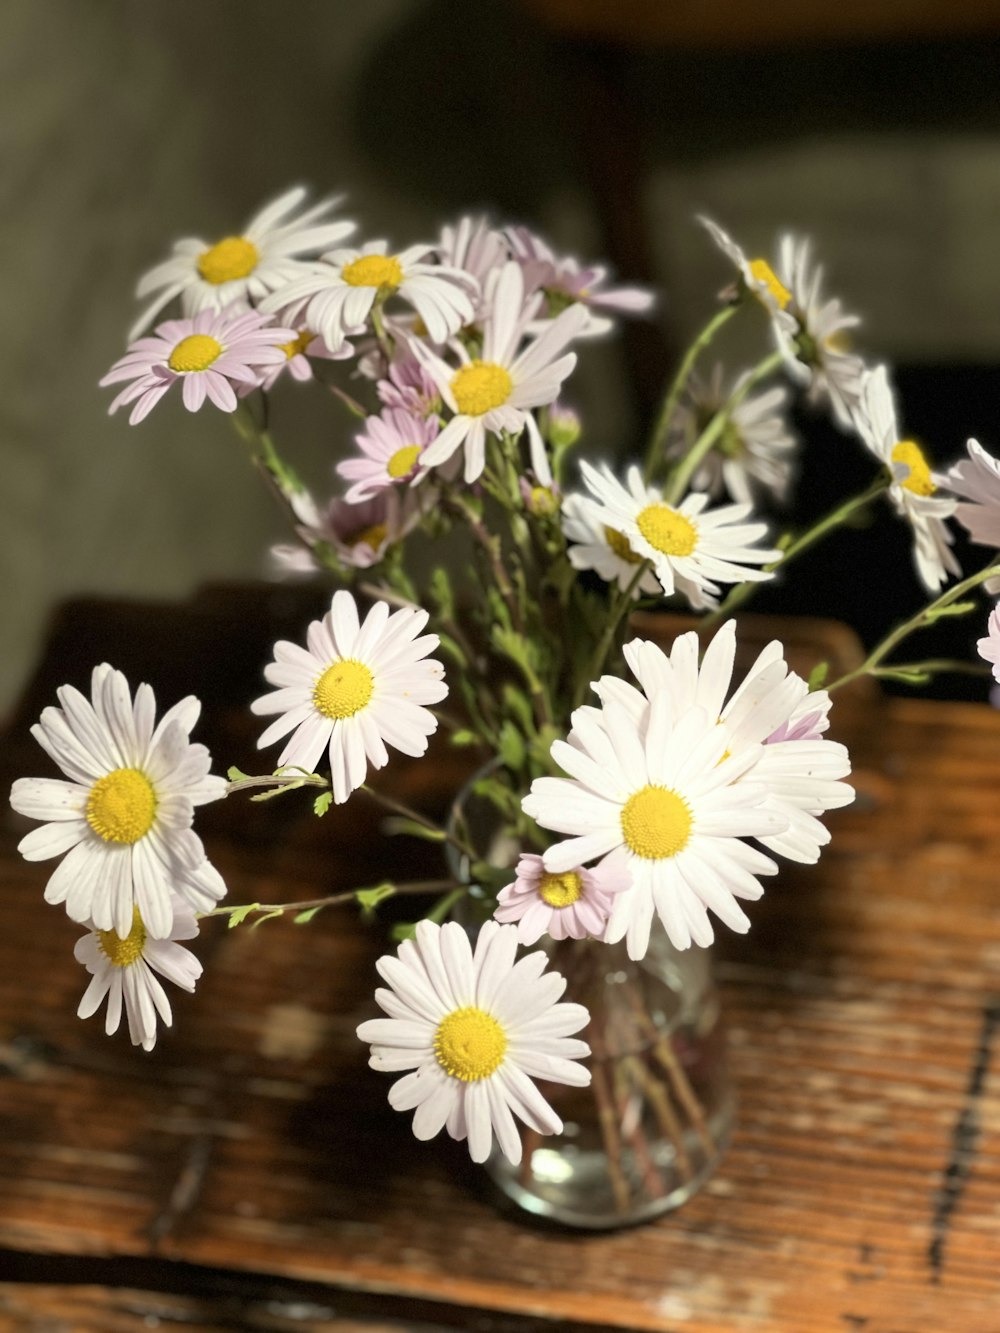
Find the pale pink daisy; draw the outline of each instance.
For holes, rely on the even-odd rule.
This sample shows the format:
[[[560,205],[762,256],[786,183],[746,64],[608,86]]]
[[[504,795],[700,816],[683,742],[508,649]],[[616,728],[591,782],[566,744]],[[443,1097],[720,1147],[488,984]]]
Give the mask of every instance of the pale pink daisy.
[[[363,431],[354,437],[362,456],[344,460],[335,469],[342,478],[353,483],[345,493],[345,500],[352,504],[369,499],[380,490],[411,481],[417,473],[423,451],[438,434],[437,418],[420,418],[400,409],[390,408],[378,416],[372,415],[366,419]]]
[[[253,217],[241,234],[227,236],[212,245],[199,238],[186,238],[175,243],[172,257],[147,272],[137,285],[138,298],[158,291],[156,298],[144,311],[129,334],[130,340],[142,332],[171,300],[180,295],[186,316],[207,309],[219,310],[235,302],[250,305],[309,270],[304,259],[346,238],[355,228],[353,221],[331,221],[325,216],[340,200],[329,198],[293,216],[308,191],[297,186],[275,200]]]
[[[546,331],[518,352],[525,322],[524,286],[520,266],[511,261],[500,271],[492,292],[491,312],[485,326],[481,358],[470,359],[463,348],[457,349],[463,364],[456,370],[419,343],[413,347],[436,383],[446,404],[455,414],[423,456],[422,464],[431,468],[447,461],[464,445],[466,483],[476,481],[484,470],[486,433],[498,435],[505,431],[518,435],[526,426],[529,409],[555,402],[562,384],[576,365],[575,353],[563,354],[565,348],[579,333],[588,316],[581,306],[573,306],[553,321]]]
[[[61,707],[46,707],[31,733],[70,780],[18,778],[9,798],[15,811],[44,823],[21,840],[18,851],[31,862],[67,854],[48,881],[44,898],[51,903],[65,903],[69,918],[128,937],[137,907],[149,934],[158,940],[168,937],[172,925],[171,889],[175,890],[198,911],[210,910],[226,890],[221,878],[206,858],[204,847],[192,828],[195,807],[226,796],[226,779],[210,774],[211,758],[206,748],[187,739],[200,713],[200,702],[190,695],[168,711],[156,726],[154,694],[148,684],[139,684],[133,701],[125,676],[104,663],[93,670],[90,700],[68,684],[56,691]]]
[[[135,426],[148,414],[175,382],[181,382],[184,407],[196,412],[207,399],[222,411],[233,412],[238,404],[236,388],[256,387],[267,370],[288,360],[285,345],[297,338],[294,329],[274,326],[269,317],[239,309],[228,308],[222,311],[205,309],[190,319],[172,320],[160,324],[153,335],[137,339],[99,382],[101,386],[131,381],[114,399],[108,411],[113,414],[120,406],[133,402],[129,422]]]
[[[1000,608],[995,607],[989,616],[987,636],[977,641],[977,651],[982,658],[992,665],[993,676],[996,681],[1000,683]]]
[[[437,719],[427,706],[441,701],[448,692],[441,663],[427,656],[438,647],[438,635],[420,635],[429,620],[427,611],[405,608],[392,613],[385,602],[376,602],[360,623],[357,605],[349,591],[335,592],[328,614],[308,627],[307,648],[281,640],[274,647],[275,660],[265,668],[265,678],[277,688],[250,705],[257,715],[280,714],[257,741],[261,749],[292,733],[279,756],[278,764],[313,771],[324,750],[328,750],[335,803],[343,803],[366,779],[369,764],[378,770],[389,761],[385,743],[414,758],[425,754],[429,736],[437,729]]]
[[[376,389],[379,399],[386,407],[400,409],[414,416],[426,417],[438,414],[442,405],[437,385],[416,357],[408,354],[394,360],[386,372],[386,378],[377,380]]]
[[[522,1146],[514,1115],[539,1134],[560,1133],[563,1123],[535,1086],[534,1079],[580,1087],[590,1084],[590,1071],[577,1062],[591,1054],[587,1043],[571,1036],[589,1023],[589,1012],[580,1004],[559,1002],[567,984],[561,974],[545,971],[547,959],[540,950],[516,962],[517,930],[488,921],[480,930],[473,953],[466,931],[455,922],[440,926],[424,920],[417,925],[415,938],[400,944],[397,956],[385,955],[375,965],[388,986],[376,990],[374,998],[387,1017],[366,1021],[357,1028],[358,1038],[371,1044],[370,1067],[380,1071],[405,1074],[389,1089],[389,1104],[397,1111],[414,1110],[413,1131],[418,1140],[430,1140],[444,1128],[455,1141],[467,1140],[472,1161],[484,1162],[496,1140],[507,1159],[516,1164],[521,1160]]]
[[[514,881],[500,891],[494,919],[502,924],[516,923],[519,944],[532,946],[545,934],[556,940],[568,939],[602,938],[612,908],[614,895],[629,888],[632,881],[623,866],[609,863],[593,868],[577,866],[557,874],[545,869],[541,855],[525,853],[518,859]]]
[[[477,288],[473,301],[474,309],[473,322],[480,322],[486,312],[485,295],[491,275],[511,258],[509,243],[503,233],[491,228],[485,218],[475,219],[464,215],[455,226],[443,226],[436,249],[440,262],[446,266],[464,271],[476,280]]]
[[[286,374],[299,383],[307,382],[315,377],[312,361],[316,359],[325,360],[346,360],[354,357],[354,347],[346,340],[335,352],[329,348],[322,337],[309,330],[300,321],[291,321],[295,326],[295,338],[279,346],[284,353],[284,361],[269,367],[261,374],[260,387],[269,392],[277,380]],[[243,385],[238,392],[240,396],[252,391],[253,386]]]
[[[974,438],[967,441],[968,458],[955,463],[946,473],[932,475],[932,483],[960,499],[954,510],[956,520],[966,529],[974,543],[1000,549],[1000,462],[989,454]]]
[[[527,291],[541,290],[545,299],[544,313],[547,319],[551,319],[573,304],[581,304],[589,313],[589,319],[581,329],[580,336],[591,336],[607,332],[615,326],[608,314],[646,314],[654,304],[653,294],[641,288],[605,286],[608,271],[600,265],[583,266],[572,256],[558,256],[544,240],[523,225],[505,229],[513,256],[523,267]]]
[[[191,993],[202,972],[201,962],[177,941],[194,939],[199,932],[196,918],[191,906],[175,895],[173,901],[173,920],[168,937],[159,940],[150,936],[136,907],[130,932],[124,938],[111,930],[101,930],[87,922],[91,932],[77,941],[73,957],[86,968],[92,978],[77,1009],[81,1020],[92,1016],[107,999],[105,1030],[109,1036],[119,1029],[123,1006],[132,1043],[151,1051],[157,1038],[157,1016],[167,1028],[172,1025],[172,1013],[168,997],[156,974]]]
[[[322,510],[307,491],[298,492],[288,498],[297,521],[295,530],[302,546],[276,545],[270,549],[279,573],[294,575],[311,574],[331,566],[323,557],[328,551],[339,564],[349,568],[366,569],[376,565],[390,548],[401,540],[419,522],[421,510],[413,492],[401,495],[394,488],[377,492],[368,500],[353,504],[340,497],[332,498]]]

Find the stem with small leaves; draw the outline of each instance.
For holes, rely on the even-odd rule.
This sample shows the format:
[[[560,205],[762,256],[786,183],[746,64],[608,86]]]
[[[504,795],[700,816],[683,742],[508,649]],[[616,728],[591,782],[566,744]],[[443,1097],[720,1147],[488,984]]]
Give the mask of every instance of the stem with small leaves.
[[[632,605],[634,592],[644,575],[652,567],[652,562],[647,558],[638,563],[630,581],[625,588],[619,591],[618,599],[611,607],[600,639],[592,659],[589,671],[578,679],[573,701],[573,710],[583,703],[589,684],[599,678],[606,664],[622,620]]]

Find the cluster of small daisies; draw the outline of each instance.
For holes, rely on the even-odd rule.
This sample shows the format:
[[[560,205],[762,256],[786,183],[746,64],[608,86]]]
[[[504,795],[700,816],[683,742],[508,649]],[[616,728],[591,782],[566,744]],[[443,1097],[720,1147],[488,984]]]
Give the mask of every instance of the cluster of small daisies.
[[[297,542],[273,552],[283,570],[366,578],[367,611],[343,588],[301,642],[277,642],[254,713],[270,718],[258,745],[280,745],[274,777],[322,770],[335,806],[345,803],[396,752],[424,756],[449,689],[438,651],[454,660],[464,716],[451,738],[498,753],[506,780],[506,821],[522,850],[475,941],[460,925],[424,919],[379,967],[378,1017],[360,1024],[375,1069],[402,1075],[388,1095],[422,1140],[445,1130],[482,1162],[496,1145],[514,1163],[522,1153],[515,1117],[539,1134],[559,1132],[562,1122],[533,1081],[587,1085],[586,1009],[561,999],[567,985],[542,952],[516,953],[543,940],[624,941],[630,959],[642,960],[659,930],[680,950],[712,942],[714,918],[740,933],[778,858],[813,864],[830,838],[823,816],[853,800],[847,750],[827,737],[831,695],[792,672],[777,641],[738,675],[736,622],[724,619],[705,648],[693,630],[665,650],[641,638],[626,642],[628,609],[675,599],[694,611],[714,611],[727,593],[769,580],[786,557],[761,507],[788,501],[799,445],[787,422],[789,386],[760,383],[780,369],[872,452],[890,503],[912,529],[916,570],[931,593],[960,572],[947,523],[955,517],[978,543],[1000,549],[1000,464],[972,440],[967,459],[940,476],[900,430],[886,367],[867,367],[846,341],[858,320],[826,297],[807,242],[784,236],[773,261],[751,258],[712,221],[704,224],[736,271],[713,329],[742,307],[764,311],[776,351],[753,371],[688,373],[670,390],[644,466],[580,460],[580,489],[566,490],[565,460],[581,425],[560,397],[585,343],[653,304],[647,291],[610,285],[605,270],[559,254],[526,228],[464,217],[429,243],[395,249],[382,239],[349,246],[357,226],[337,215],[338,199],[310,205],[296,188],[264,208],[237,235],[183,241],[138,283],[145,306],[126,352],[104,378],[136,425],[178,384],[184,407],[238,412],[287,504]],[[15,810],[42,823],[20,843],[28,860],[63,857],[44,893],[88,930],[75,952],[92,977],[78,1011],[86,1018],[106,1000],[108,1033],[126,1016],[132,1041],[149,1049],[172,1013],[160,977],[192,991],[201,967],[184,946],[226,891],[192,827],[194,809],[239,787],[211,774],[208,751],[189,740],[200,706],[187,698],[156,721],[153,694],[104,664],[94,671],[90,699],[66,685],[33,732],[67,779],[19,779],[10,797]],[[264,427],[267,396],[283,377],[324,383],[354,413],[353,453],[336,464],[343,491],[321,503],[284,468]],[[405,537],[418,528],[436,538],[463,521],[480,557],[471,611],[460,611],[442,570],[429,594],[444,623],[439,636],[401,559]],[[1000,683],[1000,610],[978,646]],[[632,679],[613,673],[618,651]]]

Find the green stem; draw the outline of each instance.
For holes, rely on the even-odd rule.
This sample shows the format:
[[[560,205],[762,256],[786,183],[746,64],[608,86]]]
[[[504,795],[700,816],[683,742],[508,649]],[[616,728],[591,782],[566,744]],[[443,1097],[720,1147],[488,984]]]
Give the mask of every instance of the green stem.
[[[651,479],[662,453],[676,408],[695,364],[701,353],[712,341],[716,334],[735,313],[739,306],[734,304],[725,307],[716,313],[704,327],[689,347],[667,391],[648,445],[644,473],[647,485]]]
[[[392,812],[434,833],[440,841],[448,841],[465,855],[477,860],[477,854],[465,840],[452,833],[423,814],[364,783],[359,790]]]
[[[774,352],[758,364],[729,398],[716,412],[700,435],[669,476],[663,498],[668,505],[676,505],[685,494],[691,479],[698,467],[717,441],[734,412],[757,384],[781,366],[783,359],[781,352]]]
[[[247,915],[261,913],[276,915],[292,912],[312,911],[331,906],[335,906],[357,901],[358,889],[309,900],[277,904],[227,905],[198,915],[201,920],[213,917],[229,916],[236,912],[245,910]],[[390,892],[385,892],[385,899],[397,896],[433,893],[443,888],[450,889],[454,881],[446,879],[436,879],[393,884]]]
[[[992,564],[977,573],[954,585],[913,616],[899,625],[882,640],[859,667],[841,676],[826,686],[828,692],[838,689],[865,675],[877,674],[877,669],[892,650],[912,633],[933,623],[945,608],[959,600],[968,592],[991,578],[1000,577],[1000,564]]]
[[[382,311],[383,299],[377,298],[371,310],[372,325],[381,350],[388,366],[392,364],[393,350],[393,345],[385,327]]]
[[[877,677],[891,677],[895,674],[918,674],[931,675],[944,672],[956,674],[987,677],[992,675],[992,669],[984,663],[978,663],[952,659],[928,659],[923,661],[903,663],[895,663],[886,667],[876,667],[869,673]]]
[[[285,773],[280,772],[268,775],[248,775],[228,781],[226,794],[230,795],[250,789],[264,787],[278,789],[295,789],[307,786],[325,788],[329,787],[329,782],[319,774],[297,771]]]
[[[618,599],[611,609],[606,621],[604,629],[593,656],[588,673],[578,679],[572,706],[574,710],[582,704],[589,684],[600,677],[609,655],[622,620],[633,603],[633,593],[638,586],[643,576],[652,566],[652,562],[646,558],[638,564],[632,577],[625,589],[620,591]]]

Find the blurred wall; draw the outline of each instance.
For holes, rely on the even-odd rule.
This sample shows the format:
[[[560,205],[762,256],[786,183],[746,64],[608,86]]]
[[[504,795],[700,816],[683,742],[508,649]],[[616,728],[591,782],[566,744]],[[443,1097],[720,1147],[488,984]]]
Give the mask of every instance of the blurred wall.
[[[271,1],[9,0],[0,8],[0,124],[6,197],[0,217],[7,317],[0,325],[0,459],[0,567],[4,575],[0,710],[14,697],[37,653],[49,608],[77,590],[178,597],[205,579],[259,575],[268,543],[281,535],[278,520],[229,423],[207,410],[193,417],[169,399],[137,429],[105,414],[110,395],[96,381],[123,349],[135,281],[181,234],[214,237],[234,231],[261,202],[300,179],[320,191],[345,191],[363,233],[405,243],[432,238],[440,221],[475,206],[536,224],[560,246],[599,258],[604,244],[581,108],[578,58],[505,0],[302,0],[288,7]],[[641,147],[640,203],[648,225],[652,271],[666,293],[661,308],[673,334],[683,338],[701,323],[726,269],[690,218],[706,210],[758,251],[784,223],[814,233],[836,290],[867,318],[862,351],[892,359],[996,362],[1000,348],[1000,124],[995,93],[996,43],[968,41],[954,45],[790,53],[616,55],[613,69]],[[619,346],[594,349],[572,392],[585,409],[595,452],[629,447],[637,425]],[[287,391],[276,406],[292,454],[321,492],[348,430],[329,404]],[[964,438],[961,403],[956,404],[955,452]]]

